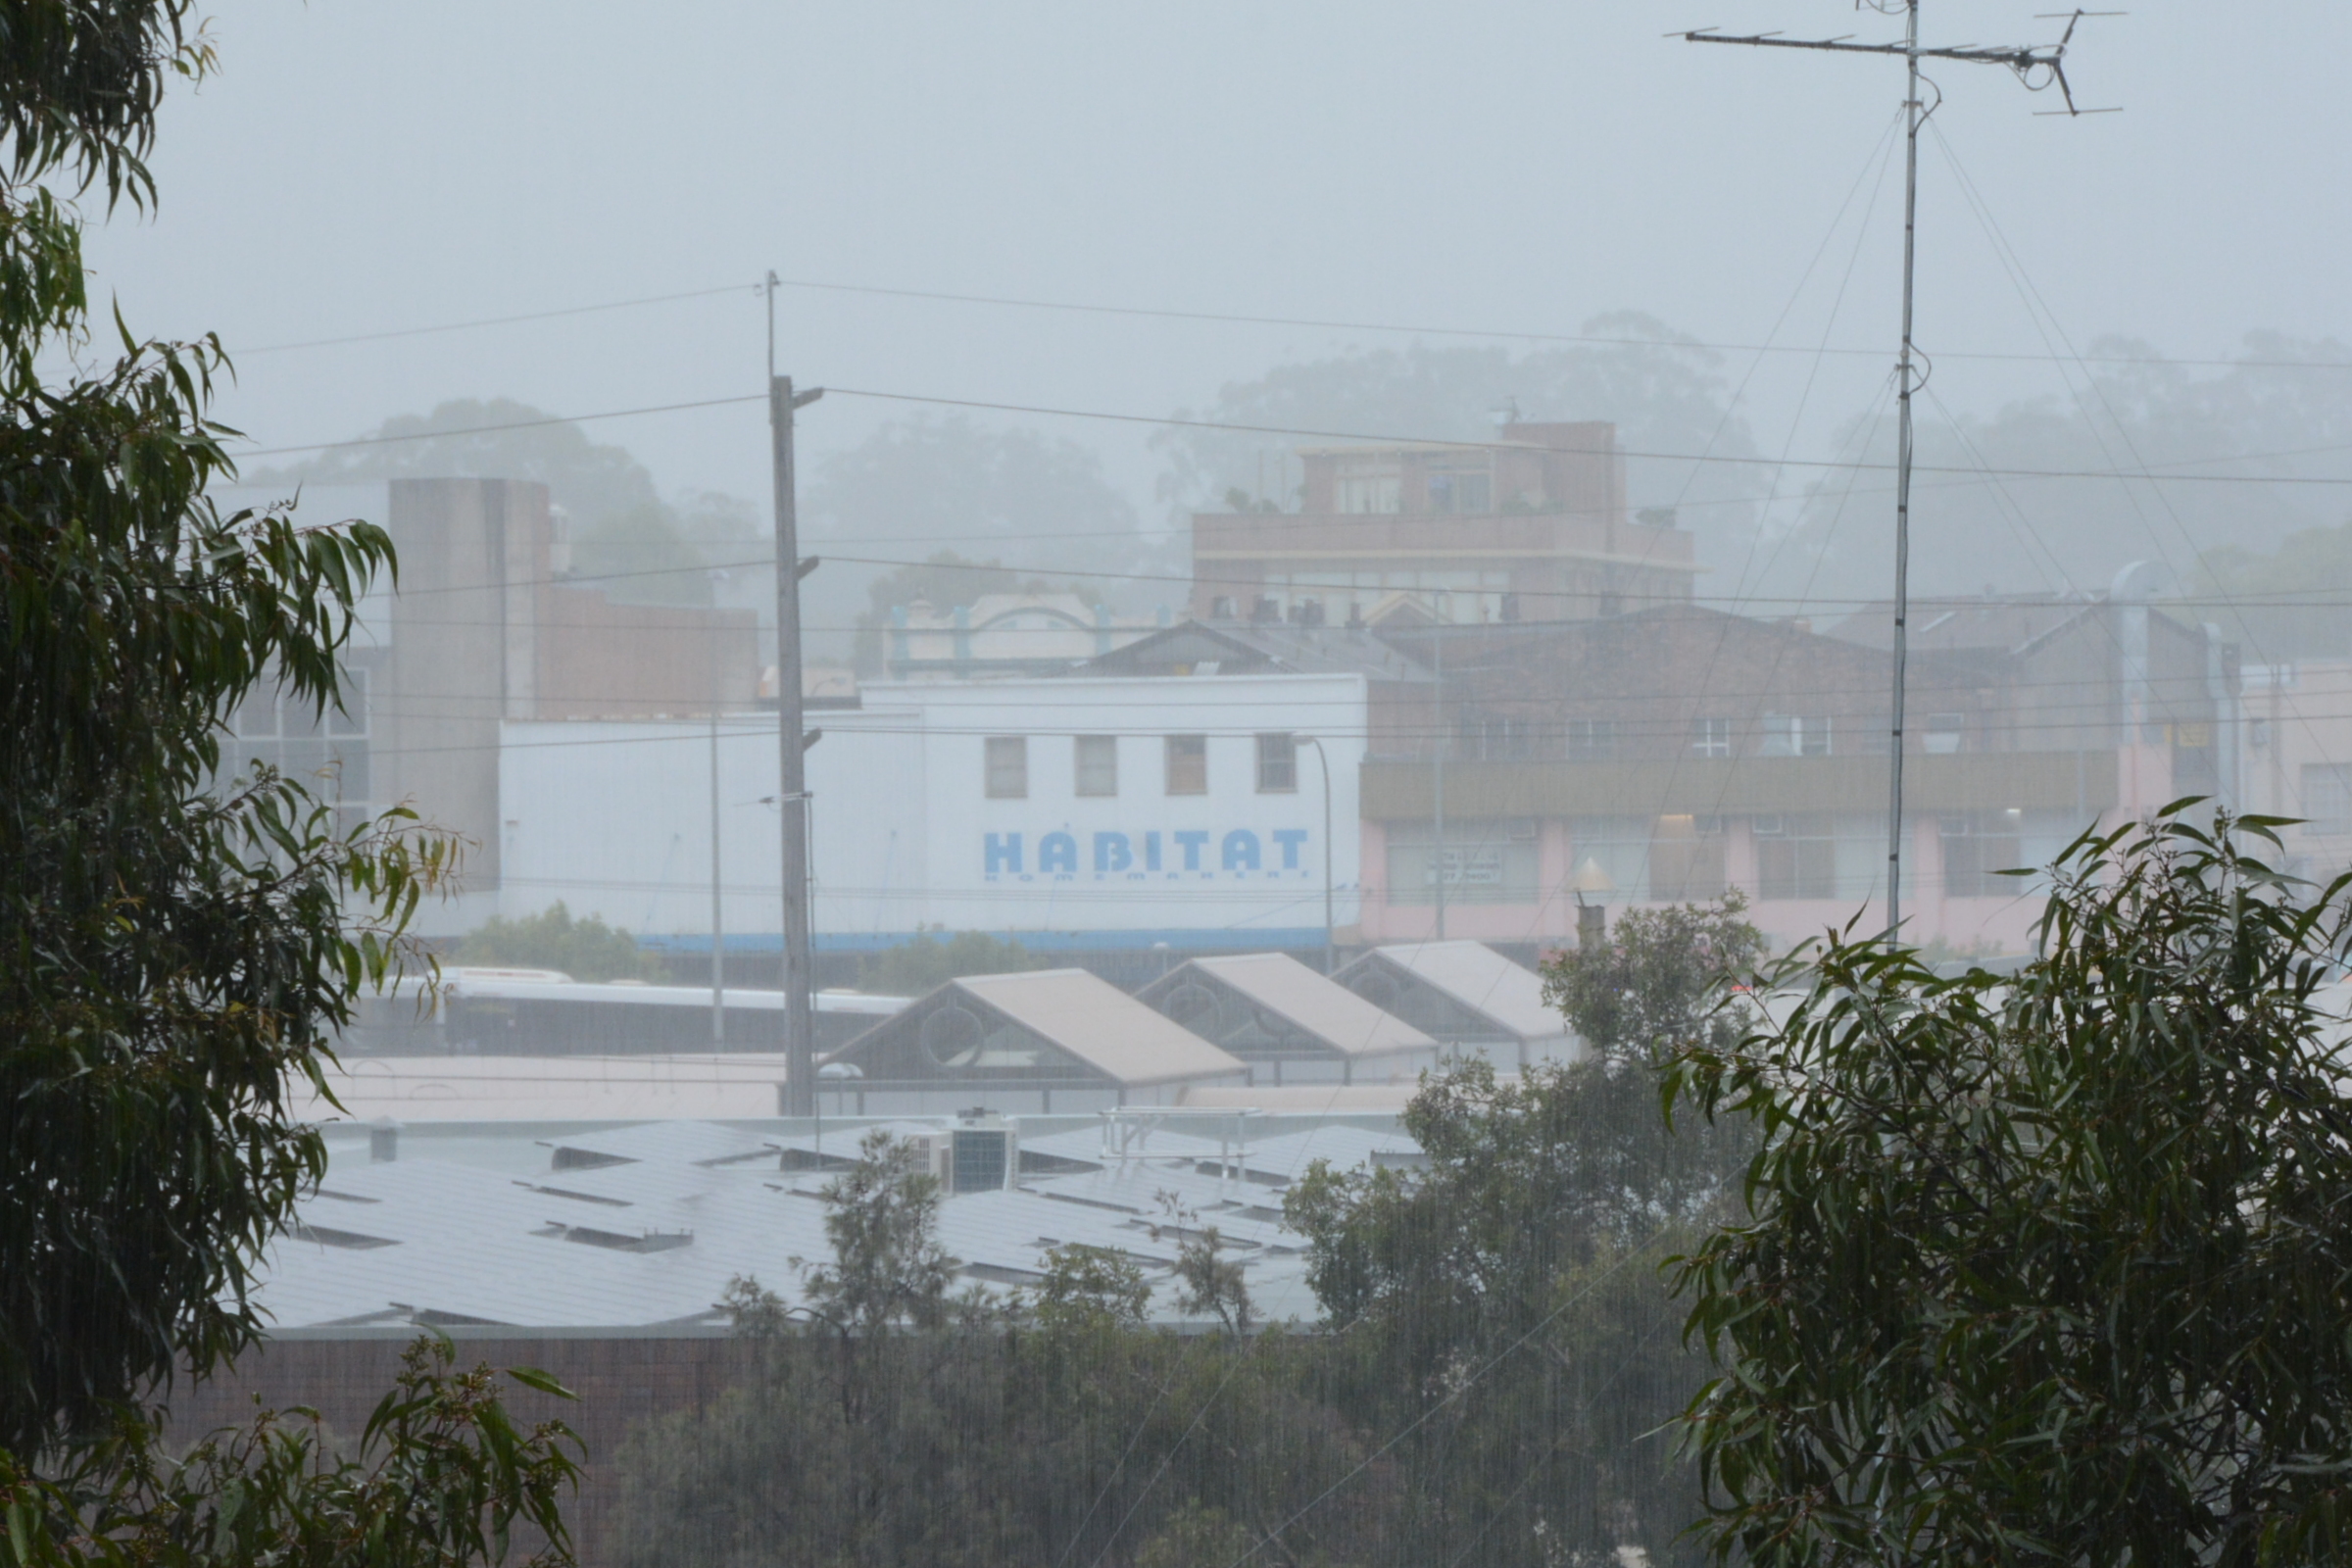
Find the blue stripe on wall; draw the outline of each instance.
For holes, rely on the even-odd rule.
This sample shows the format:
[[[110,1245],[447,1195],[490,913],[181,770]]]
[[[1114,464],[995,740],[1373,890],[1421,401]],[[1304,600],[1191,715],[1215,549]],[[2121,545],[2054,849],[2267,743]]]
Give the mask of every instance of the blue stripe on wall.
[[[1326,930],[1316,927],[1239,930],[1021,931],[984,934],[1017,942],[1030,952],[1146,951],[1163,946],[1174,951],[1322,950]],[[812,940],[817,953],[879,953],[924,938],[946,941],[958,933],[821,933]],[[681,954],[708,954],[711,945],[708,935],[643,936],[639,945],[651,950]],[[770,954],[781,951],[781,935],[772,933],[728,933],[723,940],[726,953]]]

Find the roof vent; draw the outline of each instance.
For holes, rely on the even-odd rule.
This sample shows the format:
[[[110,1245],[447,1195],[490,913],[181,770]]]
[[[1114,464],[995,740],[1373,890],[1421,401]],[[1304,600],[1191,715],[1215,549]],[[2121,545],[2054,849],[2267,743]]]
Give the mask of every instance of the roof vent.
[[[307,1224],[298,1221],[289,1227],[288,1234],[294,1239],[321,1246],[357,1250],[368,1250],[399,1245],[396,1240]]]
[[[558,1232],[563,1240],[618,1250],[642,1253],[669,1250],[693,1245],[692,1231],[671,1232],[646,1231],[634,1236],[580,1226],[564,1226]]]

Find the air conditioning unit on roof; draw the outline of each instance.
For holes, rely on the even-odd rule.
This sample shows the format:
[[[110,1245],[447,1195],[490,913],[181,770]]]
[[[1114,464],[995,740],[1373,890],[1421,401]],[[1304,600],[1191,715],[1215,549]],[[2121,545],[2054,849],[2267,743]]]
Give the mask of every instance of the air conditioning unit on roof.
[[[956,1195],[1013,1187],[1019,1166],[1017,1123],[1001,1115],[977,1109],[960,1114],[950,1129],[919,1135],[908,1141],[914,1146],[918,1168],[933,1177],[944,1195]]]

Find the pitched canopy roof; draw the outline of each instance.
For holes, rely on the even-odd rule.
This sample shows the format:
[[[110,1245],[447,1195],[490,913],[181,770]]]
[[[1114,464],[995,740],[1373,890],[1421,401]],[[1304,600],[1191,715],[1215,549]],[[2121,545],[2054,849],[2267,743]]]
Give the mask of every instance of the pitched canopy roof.
[[[1073,968],[968,977],[951,983],[1091,1067],[1125,1085],[1139,1086],[1246,1073],[1242,1061],[1168,1019],[1089,971]]]
[[[856,1063],[868,1074],[941,1079],[1055,1076],[1041,1051],[1056,1054],[1077,1067],[1127,1088],[1246,1078],[1247,1064],[1086,970],[1057,969],[964,977],[949,982],[836,1052],[829,1059]],[[974,1034],[955,1034],[952,1054],[943,1054],[931,1031],[961,1010]]]
[[[1375,950],[1357,963],[1383,962],[1433,988],[1472,1011],[1494,1022],[1504,1032],[1523,1041],[1555,1038],[1568,1033],[1563,1017],[1544,1002],[1542,978],[1478,941],[1454,940],[1390,945]]]
[[[1149,990],[1172,989],[1186,971],[1197,971],[1232,989],[1256,1006],[1283,1019],[1338,1054],[1358,1058],[1435,1049],[1438,1042],[1415,1026],[1389,1013],[1286,954],[1268,953],[1195,958]]]

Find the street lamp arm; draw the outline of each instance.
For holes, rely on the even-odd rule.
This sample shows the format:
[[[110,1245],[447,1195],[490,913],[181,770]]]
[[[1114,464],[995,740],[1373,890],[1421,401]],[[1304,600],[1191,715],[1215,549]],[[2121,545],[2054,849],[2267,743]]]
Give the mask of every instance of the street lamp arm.
[[[1333,827],[1331,796],[1331,774],[1328,755],[1320,739],[1312,735],[1295,734],[1294,744],[1302,741],[1315,749],[1319,760],[1323,798],[1324,833],[1322,849],[1326,936],[1323,972],[1330,974],[1336,965],[1336,930],[1334,910]]]

